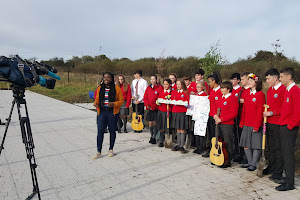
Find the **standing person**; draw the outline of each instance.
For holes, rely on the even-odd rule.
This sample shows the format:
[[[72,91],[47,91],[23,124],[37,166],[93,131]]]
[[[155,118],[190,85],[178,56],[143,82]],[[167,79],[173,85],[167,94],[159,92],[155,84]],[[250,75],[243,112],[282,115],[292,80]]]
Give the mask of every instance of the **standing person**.
[[[164,146],[165,134],[168,130],[167,123],[167,112],[168,112],[167,108],[167,104],[161,103],[156,103],[159,105],[158,109],[158,113],[157,126],[159,131],[160,129],[160,142],[159,147],[163,147]],[[163,82],[163,86],[164,88],[159,94],[158,98],[165,99],[170,99],[171,93],[172,93],[171,86],[172,83],[170,79],[165,79]],[[169,106],[169,124],[171,120],[171,118],[172,107],[170,104]],[[170,123],[169,125],[169,130],[170,128]]]
[[[142,115],[142,119],[144,120],[144,101],[143,101],[145,90],[147,89],[148,85],[147,81],[142,78],[142,72],[141,70],[137,70],[134,74],[135,79],[133,80],[131,85],[132,97],[132,102],[133,112],[136,112],[140,115]],[[133,131],[136,132],[143,132],[141,131]],[[137,105],[137,111],[136,110],[136,106],[134,105]],[[143,122],[144,124],[144,121]]]
[[[206,83],[205,84],[206,90],[208,93],[209,96],[210,89],[207,83],[203,80],[204,78],[204,74],[205,74],[204,70],[200,68],[201,69],[198,69],[195,73],[195,79],[196,81],[191,83],[194,89],[195,88],[196,88],[197,83],[202,82]],[[194,93],[192,92],[191,94],[194,94],[197,93],[197,90],[195,90]]]
[[[188,77],[184,77],[183,79],[188,90],[190,94],[194,94],[193,95],[197,93],[196,85],[194,83],[192,86],[192,79],[189,75]]]
[[[243,147],[248,161],[248,163],[241,166],[242,168],[246,168],[250,171],[256,170],[256,164],[259,159],[262,147],[262,134],[263,116],[265,100],[265,95],[262,91],[262,81],[255,74],[251,73],[247,76],[249,77],[248,84],[250,89],[248,94],[245,95],[244,103],[243,108],[241,115],[240,122],[240,127],[243,128],[240,142],[240,146]]]
[[[156,103],[156,101],[163,88],[160,84],[157,83],[157,77],[156,75],[152,75],[150,81],[151,83],[147,88],[144,95],[144,102],[145,106],[148,111],[147,114],[146,119],[149,123],[149,127],[151,135],[149,142],[150,143],[155,144],[156,142],[157,126],[158,106]]]
[[[208,136],[209,142],[215,135],[215,123],[214,116],[217,112],[217,102],[222,98],[222,94],[220,88],[221,88],[220,85],[222,82],[221,76],[219,72],[214,72],[213,75],[211,75],[208,77],[209,85],[211,89],[210,90],[209,101],[210,99],[210,109],[208,121]],[[206,154],[202,155],[202,157],[209,157],[210,155],[210,149]]]
[[[104,137],[104,133],[107,126],[109,127],[110,136],[109,157],[112,157],[114,154],[113,149],[116,137],[117,119],[118,121],[120,107],[124,102],[122,91],[119,87],[115,85],[114,81],[114,77],[111,73],[107,72],[103,74],[103,81],[96,91],[96,96],[95,100],[94,105],[97,109],[98,113],[97,120],[98,135],[97,136],[97,154],[91,159],[96,159],[101,157],[102,145]]]
[[[245,103],[244,102],[245,95],[249,94],[248,90],[249,91],[250,90],[248,82],[249,79],[248,76],[250,73],[248,72],[244,72],[241,77],[241,82],[242,88],[240,92],[240,96],[239,99],[241,104]]]
[[[239,126],[239,122],[240,118],[239,115],[238,115],[235,120],[234,131],[234,145],[233,160],[234,162],[238,162],[242,160],[244,156],[244,152],[243,148],[239,146],[239,143],[242,130]],[[241,80],[240,74],[238,73],[233,73],[230,78],[230,82],[232,83],[233,87],[231,94],[237,98],[235,99],[239,102],[240,95],[242,88],[239,84]]]
[[[268,147],[269,157],[269,164],[267,168],[262,172],[265,174],[272,174],[270,179],[278,183],[282,183],[284,180],[282,175],[283,171],[283,167],[284,165],[281,150],[280,135],[279,131],[280,127],[280,118],[283,101],[286,88],[279,80],[279,76],[280,74],[278,70],[274,68],[271,68],[265,73],[266,81],[270,87],[267,93],[267,104],[269,107],[268,111],[264,113],[264,117],[268,117],[267,122],[267,127],[266,134]]]
[[[292,190],[294,189],[295,167],[295,145],[296,139],[300,124],[300,90],[298,86],[294,83],[295,76],[295,72],[293,68],[289,67],[280,71],[280,80],[282,84],[286,86],[286,91],[284,97],[280,118],[279,120],[280,124],[280,137],[282,154],[284,162],[284,169],[286,177],[285,182],[280,185],[276,187],[276,190],[281,191]]]
[[[195,134],[196,150],[193,152],[197,154],[201,154],[203,151],[203,145],[205,137],[204,136],[196,135]],[[207,96],[206,86],[204,82],[203,81],[198,83],[197,84],[197,94],[195,95],[202,96]]]
[[[177,84],[176,86],[177,79],[177,75],[175,73],[171,73],[170,75],[169,73],[169,79],[170,79],[172,83],[171,88],[172,91],[177,90]]]
[[[126,81],[125,77],[123,75],[119,75],[118,80],[116,85],[119,86],[122,91],[123,96],[124,100],[124,102],[120,109],[120,116],[119,120],[123,120],[124,132],[126,133],[128,132],[126,127],[127,121],[127,117],[129,114],[129,109],[131,102],[131,90],[130,86]],[[121,128],[120,124],[122,123],[118,123],[118,132],[121,133]]]
[[[187,153],[188,151],[184,149],[184,145],[186,138],[186,129],[188,129],[188,118],[186,114],[187,109],[188,105],[185,106],[181,105],[173,105],[172,110],[172,120],[171,124],[173,128],[177,129],[177,145],[175,145],[172,149],[172,151],[176,151],[180,150],[183,154]],[[171,97],[171,100],[179,101],[180,100],[187,103],[189,102],[189,93],[187,89],[183,79],[179,80],[178,79],[176,83],[177,87],[177,91],[172,91]]]
[[[217,103],[217,107],[221,109],[220,116],[216,115],[214,115],[214,117],[216,124],[219,124],[220,135],[223,139],[226,144],[226,148],[228,153],[228,163],[229,164],[225,165],[220,166],[224,168],[232,166],[231,165],[231,161],[233,157],[234,143],[234,126],[235,122],[234,121],[238,114],[238,109],[239,105],[237,99],[231,92],[233,88],[232,83],[228,81],[226,81],[221,84],[221,88],[222,98]]]

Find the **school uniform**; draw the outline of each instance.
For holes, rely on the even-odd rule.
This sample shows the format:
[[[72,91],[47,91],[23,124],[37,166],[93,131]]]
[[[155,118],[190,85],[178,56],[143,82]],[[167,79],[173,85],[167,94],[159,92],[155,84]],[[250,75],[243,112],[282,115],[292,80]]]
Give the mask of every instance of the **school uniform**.
[[[203,145],[205,136],[204,138],[204,136],[194,135],[195,137],[196,147],[196,151],[195,149],[194,153],[201,154],[203,150]],[[205,92],[201,91],[202,92],[195,94],[198,96],[207,96],[207,94]]]
[[[120,110],[120,116],[129,115],[129,109],[131,102],[131,88],[129,84],[127,84],[127,89],[125,92],[123,84],[120,84],[120,88],[121,88],[124,100],[124,102],[121,107]]]
[[[187,86],[187,88],[190,94],[192,92],[197,93],[197,89],[195,85],[191,83],[191,84]]]
[[[234,121],[238,114],[238,110],[239,104],[238,104],[236,96],[230,93],[226,95],[223,95],[221,99],[217,102],[217,107],[221,109],[220,115],[219,117],[221,121],[219,124],[220,135],[223,139],[226,144],[226,148],[228,153],[229,159],[229,164],[233,157],[234,141],[234,127],[235,121]]]
[[[209,99],[210,101],[210,109],[208,123],[209,142],[215,135],[215,121],[213,117],[216,113],[217,115],[217,107],[218,101],[222,98],[222,94],[220,88],[220,86],[216,87],[218,88],[211,88],[210,91]]]
[[[131,86],[132,96],[134,96],[135,98],[132,102],[133,112],[136,112],[136,106],[135,101],[138,100],[141,102],[137,105],[137,113],[141,115],[142,115],[142,119],[144,119],[144,101],[143,101],[145,90],[147,89],[148,85],[147,81],[142,78],[138,79],[134,79],[132,82]],[[136,98],[136,96],[138,96],[137,100]]]
[[[244,154],[243,151],[243,147],[242,149],[239,145],[239,142],[242,130],[239,126],[239,115],[235,118],[234,131],[234,156],[237,160],[241,160]],[[232,93],[231,91],[232,96],[235,96],[238,103],[239,103],[240,95],[241,95],[242,87],[240,85],[236,85],[238,86],[233,87]]]
[[[208,93],[209,96],[210,89],[207,83],[208,82],[206,82],[203,80],[202,80],[199,82],[204,82],[205,84],[206,90]],[[195,81],[191,83],[191,85],[193,88],[197,88],[197,83],[200,83],[198,82],[200,81],[196,82],[198,81]],[[194,92],[197,93],[197,89],[195,89]]]
[[[284,164],[281,151],[280,134],[279,130],[280,128],[280,121],[281,110],[284,98],[285,90],[286,92],[286,87],[280,83],[279,82],[276,86],[272,87],[269,88],[267,92],[267,105],[269,105],[268,111],[270,111],[272,115],[272,116],[268,117],[267,120],[267,129],[266,133],[268,150],[269,154],[269,162],[268,169],[274,179],[281,178],[282,178],[282,175]]]
[[[187,109],[188,108],[182,105],[173,105],[172,112],[172,128],[181,129],[188,129],[188,118],[186,114]],[[180,100],[184,102],[189,102],[189,93],[182,90],[175,90],[177,91],[173,91],[171,95],[171,100],[175,100],[178,101]]]
[[[176,91],[177,89],[177,87],[176,82],[171,84],[171,89],[172,91]]]
[[[265,96],[263,92],[254,90],[255,91],[248,90],[250,94],[245,94],[244,97],[245,97],[244,102],[243,109],[240,117],[240,127],[242,127],[243,128],[240,142],[240,146],[249,148],[254,149],[262,149],[262,134],[263,116],[265,100]],[[253,132],[253,130],[257,131],[258,132]]]
[[[299,129],[300,123],[300,90],[298,86],[294,83],[290,84],[292,85],[287,86],[284,96],[279,122],[280,124],[280,134],[281,146],[282,154],[284,162],[284,167],[286,178],[285,178],[287,186],[294,187],[295,167],[295,147],[296,137]]]
[[[147,88],[144,95],[144,102],[145,106],[148,111],[146,118],[147,121],[157,121],[157,117],[158,113],[157,114],[158,108],[158,104],[157,106],[156,101],[159,95],[163,89],[164,88],[160,85],[152,85],[152,84],[147,87]]]
[[[158,130],[165,131],[167,131],[167,104],[163,104],[163,103],[159,105],[158,108],[157,124]],[[167,90],[162,90],[159,94],[158,98],[163,99],[167,99],[166,97],[172,93],[171,89]],[[170,103],[169,105],[169,124],[171,121],[172,110],[172,106]],[[170,123],[169,126],[170,128]]]

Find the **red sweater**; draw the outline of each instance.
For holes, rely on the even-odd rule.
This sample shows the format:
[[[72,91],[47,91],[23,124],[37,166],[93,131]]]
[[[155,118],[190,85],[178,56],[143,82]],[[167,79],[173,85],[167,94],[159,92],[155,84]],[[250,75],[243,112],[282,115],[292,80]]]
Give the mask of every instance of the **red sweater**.
[[[195,87],[195,91],[193,92],[197,93],[197,87],[196,89],[197,85],[197,82],[195,81],[191,83],[191,87],[192,85],[194,89]],[[209,96],[210,89],[207,83],[208,82],[203,81],[205,84],[206,90],[208,93]]]
[[[186,92],[179,92],[176,90],[177,91],[172,91],[171,98],[171,100],[175,100],[179,101],[177,100],[188,101],[189,103],[189,95],[188,91]],[[173,105],[172,112],[175,113],[186,112],[187,110],[188,109],[184,106],[180,105]]]
[[[197,92],[196,86],[192,85],[192,82],[187,88],[190,94],[192,92],[198,93]]]
[[[177,89],[176,81],[173,87],[171,84],[172,87],[171,88],[172,91],[178,90]]]
[[[210,111],[209,116],[214,116],[217,112],[217,102],[222,98],[222,94],[220,89],[219,89],[216,91],[212,90],[214,89],[212,87],[210,90],[209,101],[210,99]]]
[[[129,84],[127,84],[127,90],[125,93],[123,86],[123,84],[120,84],[120,87],[122,91],[124,100],[127,101],[125,106],[126,106],[128,109],[131,103],[131,88]]]
[[[231,93],[231,94],[237,98],[239,97],[240,92],[242,89],[242,87],[239,87],[239,88],[235,90],[234,88]]]
[[[164,88],[160,85],[154,85],[153,88],[149,85],[146,90],[144,94],[144,104],[147,110],[157,110],[158,108],[158,104],[157,106],[156,101],[159,95],[163,89]],[[149,107],[151,108],[148,108]]]
[[[237,100],[235,96],[231,94],[228,98],[222,97],[217,103],[217,108],[221,108],[220,118],[221,120],[221,124],[228,124],[232,125],[235,124],[234,120],[237,116],[238,115],[238,111],[239,105]]]
[[[262,126],[263,122],[263,116],[265,100],[265,94],[261,91],[259,91],[254,94],[250,94],[250,90],[251,89],[248,90],[249,94],[245,94],[245,99],[242,112],[240,118],[240,127],[246,126],[253,127],[253,130],[258,131],[261,126]]]
[[[287,125],[288,129],[292,130],[294,127],[299,126],[300,126],[300,91],[299,87],[295,85],[288,91],[286,90],[282,107],[280,119],[280,125]]]
[[[172,92],[172,90],[169,91],[171,92],[169,92],[162,90],[159,95],[158,98],[165,99],[166,99],[166,96],[170,95]],[[159,105],[158,109],[162,112],[167,112],[167,104],[163,104],[163,103]],[[172,112],[172,106],[174,105],[170,104],[169,105],[169,112]]]
[[[279,119],[280,119],[282,104],[283,104],[284,96],[286,89],[287,88],[283,85],[282,85],[276,90],[272,87],[269,88],[267,94],[267,103],[269,106],[268,112],[269,111],[273,112],[273,116],[268,117],[267,121],[271,124],[275,124],[279,125],[280,123]]]
[[[199,93],[196,94],[199,96],[208,96],[204,91],[203,93],[199,95]]]

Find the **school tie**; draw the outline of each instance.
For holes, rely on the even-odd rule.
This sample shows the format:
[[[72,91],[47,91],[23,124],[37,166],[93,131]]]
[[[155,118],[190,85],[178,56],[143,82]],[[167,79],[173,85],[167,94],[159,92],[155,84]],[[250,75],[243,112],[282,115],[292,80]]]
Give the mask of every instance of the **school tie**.
[[[138,80],[135,86],[136,93],[136,97],[138,93],[138,84],[139,80]]]

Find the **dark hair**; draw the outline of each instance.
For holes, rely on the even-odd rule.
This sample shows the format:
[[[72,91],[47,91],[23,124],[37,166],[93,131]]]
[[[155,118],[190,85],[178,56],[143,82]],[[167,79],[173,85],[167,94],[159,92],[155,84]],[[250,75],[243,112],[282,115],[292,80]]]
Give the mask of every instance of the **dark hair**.
[[[215,71],[214,73],[213,71],[213,74],[207,77],[213,80],[219,85],[223,82],[222,81],[221,76],[219,71]]]
[[[112,80],[111,81],[109,85],[110,85],[109,98],[109,102],[115,102],[116,98],[116,92],[114,80],[114,76],[113,74],[109,72],[105,72],[103,75],[103,78],[106,74],[110,75]],[[103,83],[102,81],[100,90],[99,94],[99,98],[100,106],[104,106],[105,96],[105,86],[106,88],[104,81]]]
[[[151,77],[154,76],[157,81],[157,75],[151,75]]]
[[[142,70],[138,70],[133,73],[135,74],[140,74],[138,75],[142,76]]]
[[[254,82],[256,82],[256,87],[255,85],[256,91],[261,91],[263,88],[263,84],[261,79],[259,78],[261,77],[256,76],[258,80]],[[253,78],[248,76],[249,80],[250,79],[256,80]]]
[[[268,70],[265,74],[265,76],[271,75],[269,76],[276,76],[279,80],[279,76],[280,74],[278,70],[274,68],[272,68]]]
[[[192,81],[192,80],[191,76],[186,76],[188,77],[184,77],[183,80],[187,80]]]
[[[165,81],[169,83],[171,86],[172,82],[170,79],[164,79],[163,82],[165,82]]]
[[[285,68],[279,72],[287,75],[291,75],[292,80],[294,80],[295,74],[295,72],[293,68],[292,67],[289,67]]]
[[[241,77],[239,73],[233,73],[230,77],[230,79],[232,79],[236,78],[237,80],[241,80]]]
[[[221,84],[221,88],[226,88],[230,90],[231,93],[233,89],[233,86],[231,82],[229,81],[225,81]]]
[[[241,75],[241,77],[245,76],[249,77],[247,76],[251,73],[247,72],[243,72]]]
[[[169,76],[172,75],[177,79],[177,75],[174,73],[170,73]]]
[[[196,70],[195,74],[197,74],[204,75],[205,73],[203,69],[200,68]]]

